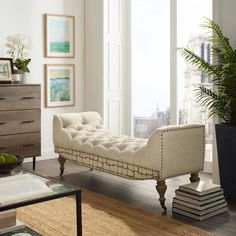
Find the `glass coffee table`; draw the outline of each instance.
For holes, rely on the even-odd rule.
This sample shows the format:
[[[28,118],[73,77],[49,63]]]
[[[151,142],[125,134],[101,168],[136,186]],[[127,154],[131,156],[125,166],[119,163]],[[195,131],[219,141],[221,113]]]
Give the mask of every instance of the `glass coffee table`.
[[[0,175],[0,186],[4,182],[4,178],[9,182],[9,177],[18,178],[22,178],[26,176],[31,178],[35,181],[42,183],[51,190],[49,192],[38,194],[34,191],[34,196],[23,198],[19,193],[20,199],[12,198],[10,202],[4,201],[4,193],[2,189],[0,189],[0,213],[1,212],[26,206],[30,205],[44,202],[68,196],[75,195],[76,197],[76,213],[77,235],[82,236],[82,224],[81,201],[81,190],[77,188],[65,184],[50,178],[39,175],[31,172],[26,171],[22,171],[19,173],[15,173],[10,176]],[[34,231],[26,227],[24,231],[30,231],[34,232]],[[22,182],[22,184],[28,183],[26,178],[26,182]],[[13,187],[16,182],[14,184],[12,180],[12,185]],[[7,187],[11,185],[9,183]],[[10,187],[8,191],[11,191]],[[37,235],[32,233],[31,235]],[[9,233],[5,235],[10,235]],[[34,189],[34,186],[31,187]],[[1,199],[3,199],[2,201],[1,203]],[[1,194],[2,190],[2,196]],[[57,223],[60,224],[60,222]],[[22,186],[25,187],[27,186]],[[36,234],[39,235],[41,234]]]

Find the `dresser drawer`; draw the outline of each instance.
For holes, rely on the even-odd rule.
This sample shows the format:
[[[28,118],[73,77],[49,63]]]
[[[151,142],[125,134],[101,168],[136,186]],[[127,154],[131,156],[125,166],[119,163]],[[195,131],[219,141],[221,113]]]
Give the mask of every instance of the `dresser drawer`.
[[[15,134],[23,133],[36,132],[40,132],[40,128],[41,124],[40,119],[40,110],[18,110],[14,111],[4,111],[0,112],[0,135]]]
[[[39,156],[41,155],[41,147],[40,143],[41,141],[40,134],[39,132],[37,133],[26,134],[12,135],[0,136],[0,152],[4,152],[9,153],[16,155],[21,155],[26,157]]]
[[[41,98],[40,86],[34,86],[30,85],[32,86],[8,86],[0,87],[0,110],[8,110],[29,109],[34,109],[39,108],[41,107],[40,96]]]

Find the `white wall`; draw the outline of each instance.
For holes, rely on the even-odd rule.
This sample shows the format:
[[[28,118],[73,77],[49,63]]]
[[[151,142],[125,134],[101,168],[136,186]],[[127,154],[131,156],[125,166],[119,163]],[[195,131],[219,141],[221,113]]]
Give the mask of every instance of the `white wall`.
[[[85,98],[85,102],[84,106],[85,110],[89,111],[90,110],[99,112],[103,117],[104,109],[104,105],[103,107],[104,102],[103,91],[104,84],[103,83],[103,0],[85,0],[85,89],[84,94]]]
[[[235,18],[236,5],[236,1],[234,0],[214,0],[214,5],[215,3],[214,10],[214,19],[221,27],[226,37],[227,36],[229,38],[231,43],[233,47],[236,47],[236,31],[235,22],[236,16]]]
[[[20,33],[24,34],[31,38],[32,43],[29,56],[32,60],[29,67],[31,71],[29,76],[32,83],[41,83],[42,107],[42,121],[41,126],[42,138],[42,153],[53,151],[52,132],[52,121],[54,113],[71,112],[82,111],[84,102],[84,0],[49,0],[45,1],[39,0],[1,0],[1,5],[0,26],[1,30],[0,37],[0,57],[6,56],[5,39],[8,35]],[[69,59],[60,59],[44,58],[44,27],[43,14],[47,13],[62,14],[75,16],[75,58]],[[45,92],[44,85],[44,64],[52,64],[55,63],[64,63],[75,64],[75,91],[76,106],[60,108],[44,108],[44,96]]]

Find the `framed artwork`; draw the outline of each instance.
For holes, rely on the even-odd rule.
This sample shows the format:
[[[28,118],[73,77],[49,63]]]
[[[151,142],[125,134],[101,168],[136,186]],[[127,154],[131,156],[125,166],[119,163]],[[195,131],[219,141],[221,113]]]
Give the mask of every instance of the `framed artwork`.
[[[0,83],[4,83],[8,82],[12,80],[13,67],[13,63],[12,58],[0,58]]]
[[[45,107],[52,107],[71,106],[75,105],[75,86],[74,88],[75,82],[75,65],[73,64],[46,64],[45,67]]]
[[[60,15],[52,14],[45,14],[45,57],[64,58],[74,58],[75,50],[75,17],[73,16]]]

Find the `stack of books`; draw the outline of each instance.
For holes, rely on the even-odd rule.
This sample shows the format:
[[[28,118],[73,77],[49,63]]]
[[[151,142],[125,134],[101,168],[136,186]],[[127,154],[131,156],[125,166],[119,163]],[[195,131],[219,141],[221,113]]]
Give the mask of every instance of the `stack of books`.
[[[209,183],[201,181],[196,182],[180,186],[178,190],[176,190],[176,194],[173,200],[172,210],[175,213],[181,214],[200,221],[227,211],[227,204],[224,198],[223,190],[221,189],[219,185]]]

